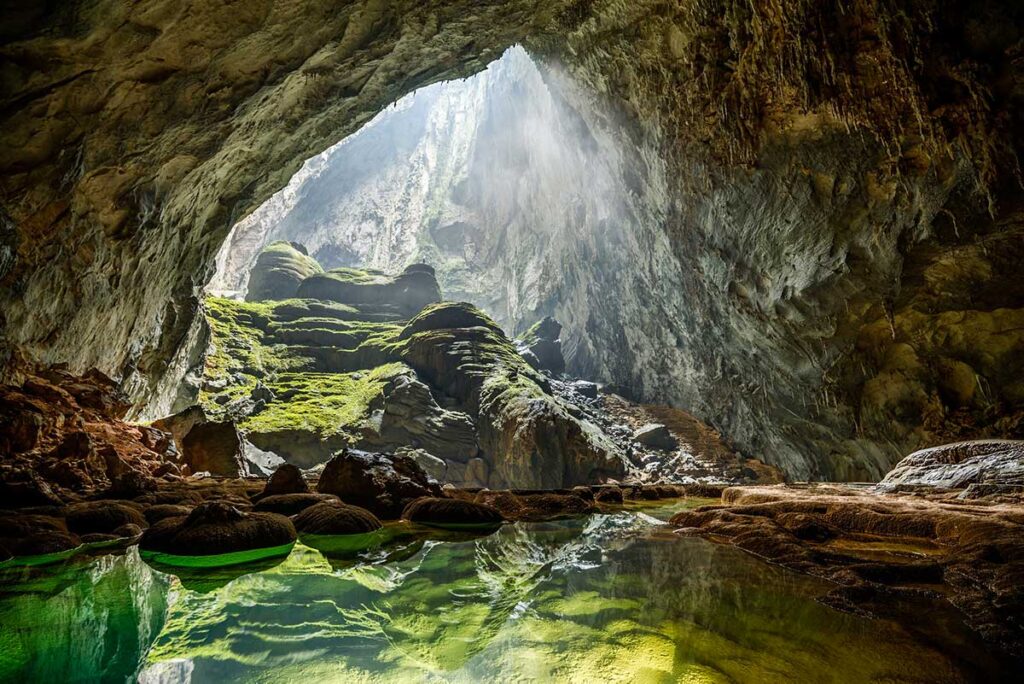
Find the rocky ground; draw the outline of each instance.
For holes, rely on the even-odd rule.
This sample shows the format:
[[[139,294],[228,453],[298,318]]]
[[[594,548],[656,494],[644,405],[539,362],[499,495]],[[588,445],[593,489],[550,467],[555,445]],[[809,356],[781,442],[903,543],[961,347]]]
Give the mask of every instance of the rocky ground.
[[[345,446],[369,452],[397,452],[409,455],[439,481],[460,486],[554,488],[612,480],[617,482],[780,481],[779,472],[754,460],[743,459],[712,430],[686,414],[665,409],[664,419],[591,383],[566,377],[560,338],[561,325],[547,317],[513,341],[486,314],[469,304],[443,301],[432,267],[414,264],[395,276],[367,269],[340,268],[324,271],[298,244],[279,242],[269,245],[257,260],[245,301],[208,296],[204,306],[210,344],[193,371],[192,407],[155,425],[173,433],[189,471],[226,476],[267,473],[283,460],[311,470]],[[209,455],[211,441],[219,444],[220,458]]]
[[[943,597],[963,612],[966,623],[1004,652],[1018,656],[1024,655],[1024,456],[1024,442],[987,442],[950,445],[911,454],[878,486],[822,485],[727,488],[720,504],[682,512],[670,520],[680,535],[701,535],[718,542],[732,544],[773,563],[830,580],[837,586],[822,600],[840,609],[871,615],[884,615],[895,603],[911,601],[920,596]],[[960,478],[947,487],[932,485],[955,471]]]

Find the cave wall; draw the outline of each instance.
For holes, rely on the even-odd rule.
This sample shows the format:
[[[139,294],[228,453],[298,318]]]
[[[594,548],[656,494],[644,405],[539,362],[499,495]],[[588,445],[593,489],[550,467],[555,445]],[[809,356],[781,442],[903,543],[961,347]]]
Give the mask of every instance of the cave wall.
[[[564,324],[574,371],[616,383],[638,397],[686,406],[733,438],[739,446],[799,477],[876,478],[907,448],[947,437],[1019,432],[1021,293],[1014,267],[1020,244],[1018,152],[1022,96],[1020,10],[997,2],[791,2],[577,0],[561,3],[266,2],[240,3],[96,2],[22,11],[3,22],[0,193],[5,347],[45,361],[102,367],[143,400],[189,334],[196,295],[230,226],[279,188],[304,160],[355,130],[388,103],[421,84],[475,72],[515,41],[566,71],[574,107],[593,129],[621,139],[630,151],[626,177],[660,214],[620,240],[564,241],[580,278],[559,277],[548,301]]]

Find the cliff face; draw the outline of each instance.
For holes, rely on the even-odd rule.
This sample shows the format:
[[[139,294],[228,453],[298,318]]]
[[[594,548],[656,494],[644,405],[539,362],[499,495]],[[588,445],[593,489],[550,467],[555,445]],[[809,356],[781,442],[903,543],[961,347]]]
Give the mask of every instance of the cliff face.
[[[140,402],[173,362],[194,321],[195,297],[230,226],[283,186],[302,161],[343,138],[402,95],[433,81],[471,74],[518,41],[535,57],[561,122],[588,142],[569,151],[602,175],[575,207],[550,206],[548,176],[516,165],[502,146],[459,154],[468,170],[498,160],[510,170],[502,185],[430,166],[436,183],[402,184],[428,212],[426,242],[410,238],[390,206],[349,203],[393,231],[381,245],[407,258],[433,249],[447,294],[458,297],[458,264],[465,262],[463,290],[515,330],[551,312],[564,324],[563,344],[573,372],[616,383],[638,397],[683,405],[725,432],[743,449],[783,466],[795,477],[876,478],[909,449],[954,436],[1017,435],[1022,404],[1020,233],[1017,159],[1022,99],[1020,10],[997,2],[858,3],[699,1],[675,4],[605,0],[546,3],[257,2],[245,6],[149,1],[137,3],[66,3],[58,11],[22,10],[4,22],[0,188],[4,331],[9,347],[80,368],[95,364],[119,377]],[[476,111],[477,130],[517,119]],[[439,207],[426,199],[450,187],[455,198]],[[547,148],[561,165],[562,135]],[[357,251],[318,258],[356,259]]]

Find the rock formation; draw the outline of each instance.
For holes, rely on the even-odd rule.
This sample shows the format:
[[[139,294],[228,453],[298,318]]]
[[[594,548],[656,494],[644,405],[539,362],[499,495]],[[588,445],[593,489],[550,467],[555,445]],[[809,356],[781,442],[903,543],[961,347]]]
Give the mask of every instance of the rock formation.
[[[948,440],[1017,435],[1022,402],[1019,384],[1020,325],[1018,167],[1020,118],[1019,5],[995,2],[797,2],[780,12],[776,2],[721,0],[709,3],[520,0],[502,3],[311,0],[293,11],[274,3],[236,4],[102,1],[4,8],[0,188],[0,298],[5,342],[46,363],[69,362],[76,373],[96,366],[122,383],[139,409],[171,367],[193,328],[198,292],[231,225],[284,185],[303,160],[350,134],[391,102],[421,85],[474,73],[517,41],[535,56],[599,149],[611,140],[627,142],[615,180],[629,187],[645,214],[626,232],[612,220],[588,240],[558,239],[530,275],[553,286],[535,314],[554,313],[566,327],[563,340],[573,372],[628,388],[633,397],[682,405],[727,433],[744,451],[770,459],[794,477],[877,479],[906,451]]]
[[[306,278],[318,273],[322,273],[323,269],[317,261],[309,257],[304,247],[297,243],[279,241],[269,245],[260,252],[250,275],[246,297],[246,301],[259,301],[271,299],[286,299],[295,296],[301,282]]]

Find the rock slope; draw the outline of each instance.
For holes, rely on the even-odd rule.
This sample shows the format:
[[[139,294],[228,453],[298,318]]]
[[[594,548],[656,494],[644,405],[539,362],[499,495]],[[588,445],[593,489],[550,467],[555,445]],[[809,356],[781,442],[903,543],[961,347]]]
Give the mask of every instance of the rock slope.
[[[550,379],[529,366],[503,331],[485,314],[469,304],[442,302],[432,268],[413,264],[396,276],[348,267],[312,273],[297,284],[297,297],[244,302],[210,297],[205,310],[212,333],[198,401],[208,421],[234,421],[252,444],[307,469],[316,466],[347,445],[370,451],[410,449],[421,459],[440,459],[445,480],[458,485],[499,487],[554,488],[625,478],[628,464],[617,446],[597,427],[552,392]],[[261,282],[275,265],[260,257],[250,282]]]

